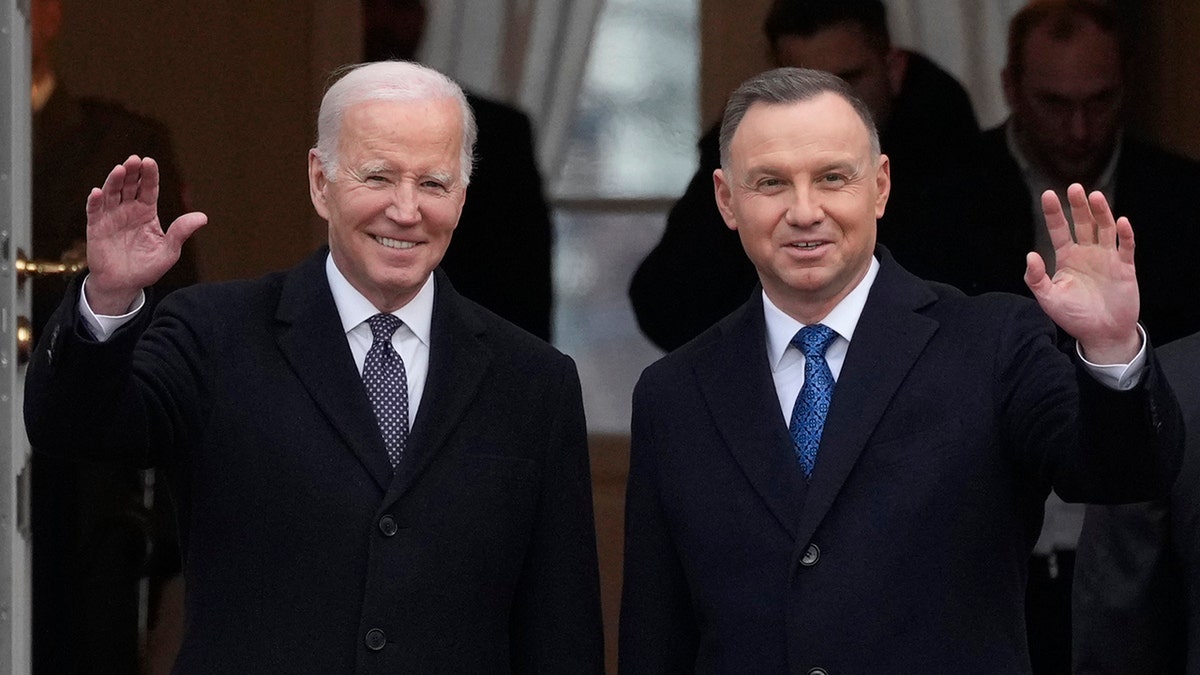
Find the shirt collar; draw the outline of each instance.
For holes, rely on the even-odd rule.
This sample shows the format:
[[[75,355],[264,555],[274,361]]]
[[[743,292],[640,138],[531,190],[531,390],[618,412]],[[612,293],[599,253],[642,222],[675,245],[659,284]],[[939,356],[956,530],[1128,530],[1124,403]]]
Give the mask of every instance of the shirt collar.
[[[337,267],[330,253],[326,261],[326,274],[337,310],[345,332],[349,332],[380,311],[356,289],[349,282]],[[417,295],[405,305],[390,313],[400,319],[427,348],[430,344],[430,338],[435,284],[431,273]]]
[[[863,311],[871,288],[878,274],[880,265],[877,259],[873,256],[866,274],[856,287],[819,322],[835,331],[842,340],[850,341]],[[786,314],[771,302],[764,291],[762,295],[767,336],[767,345],[769,361],[773,371],[777,370],[794,336],[805,325]]]

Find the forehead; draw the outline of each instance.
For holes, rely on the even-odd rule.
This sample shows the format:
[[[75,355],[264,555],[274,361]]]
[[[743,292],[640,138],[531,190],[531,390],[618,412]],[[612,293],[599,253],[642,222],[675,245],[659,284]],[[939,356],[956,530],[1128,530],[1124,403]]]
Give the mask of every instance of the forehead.
[[[837,156],[859,159],[870,156],[870,138],[866,127],[850,103],[837,94],[825,92],[809,100],[782,104],[757,102],[749,107],[730,142],[730,157],[734,164],[750,165],[771,157],[780,157],[787,153],[789,160],[800,159],[827,160]]]
[[[1032,86],[1057,89],[1069,89],[1076,85],[1115,83],[1121,79],[1121,70],[1119,46],[1115,36],[1105,32],[1093,23],[1085,20],[1070,38],[1064,39],[1054,36],[1050,24],[1043,24],[1034,28],[1025,44],[1022,63],[1025,80]]]
[[[343,113],[339,145],[345,148],[360,146],[383,149],[427,152],[438,150],[457,153],[461,148],[463,122],[459,105],[452,99],[440,98],[414,101],[369,100],[349,105]]]
[[[882,63],[886,55],[875,48],[867,34],[860,24],[849,20],[822,29],[809,36],[783,35],[776,41],[775,48],[780,65],[815,69],[837,74],[860,69],[875,61]]]

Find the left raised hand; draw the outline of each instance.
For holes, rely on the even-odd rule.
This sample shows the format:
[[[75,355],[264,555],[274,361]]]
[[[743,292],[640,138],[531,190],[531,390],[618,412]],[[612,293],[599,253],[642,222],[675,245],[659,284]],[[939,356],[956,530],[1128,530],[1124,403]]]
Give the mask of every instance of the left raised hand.
[[[1057,269],[1053,277],[1047,276],[1045,262],[1035,251],[1027,254],[1025,281],[1048,317],[1078,341],[1085,357],[1098,364],[1129,363],[1142,346],[1137,327],[1140,304],[1134,261],[1134,234],[1127,217],[1115,219],[1102,193],[1096,191],[1087,196],[1081,184],[1072,184],[1067,192],[1076,234],[1073,240],[1062,206],[1056,194],[1049,190],[1042,194],[1042,206],[1057,262]]]

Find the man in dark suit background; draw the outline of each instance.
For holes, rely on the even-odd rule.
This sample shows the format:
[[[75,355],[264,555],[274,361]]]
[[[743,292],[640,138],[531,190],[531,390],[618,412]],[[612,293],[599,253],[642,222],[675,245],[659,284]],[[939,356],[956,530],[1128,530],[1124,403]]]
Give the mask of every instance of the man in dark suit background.
[[[1145,272],[1140,280],[1142,321],[1160,345],[1200,331],[1200,269],[1193,262],[1200,251],[1200,228],[1189,196],[1200,190],[1200,164],[1144,141],[1126,126],[1126,76],[1129,46],[1121,28],[1121,17],[1111,5],[1097,0],[1033,0],[1014,16],[1009,28],[1007,62],[1002,79],[1011,115],[1005,123],[983,133],[982,155],[976,161],[986,169],[992,191],[981,209],[994,213],[976,235],[990,257],[1002,266],[982,290],[1001,290],[1029,294],[1021,280],[1025,251],[1039,250],[1053,269],[1048,235],[1036,204],[1043,190],[1054,189],[1062,198],[1069,184],[1077,182],[1104,193],[1116,212],[1128,216],[1138,229],[1138,266]]]
[[[1079,543],[1073,595],[1074,634],[1073,639],[1074,672],[1083,675],[1168,675],[1200,672],[1200,560],[1200,351],[1200,332],[1165,346],[1159,351],[1162,366],[1183,412],[1187,436],[1183,465],[1169,497],[1159,501],[1119,506],[1088,506]]]
[[[317,144],[308,157],[313,206],[329,224],[329,246],[290,270],[252,281],[193,287],[171,295],[149,316],[139,306],[142,291],[170,267],[187,237],[207,221],[200,212],[181,215],[164,234],[157,217],[158,169],[154,160],[130,157],[87,197],[89,275],[71,286],[30,363],[26,386],[26,424],[36,449],[162,468],[179,495],[181,545],[187,582],[185,633],[175,673],[316,672],[602,672],[603,654],[585,428],[578,378],[571,359],[458,294],[437,266],[449,242],[465,199],[475,130],[469,107],[458,85],[434,71],[402,61],[356,67],[332,85],[321,104]],[[376,323],[394,323],[390,336],[376,334]]]
[[[1141,319],[1155,344],[1163,344],[1200,330],[1200,273],[1200,223],[1190,197],[1200,192],[1200,164],[1147,143],[1125,128],[1125,88],[1128,46],[1116,8],[1095,0],[1033,0],[1015,15],[1009,26],[1007,62],[1002,79],[1011,114],[1005,123],[986,132],[977,164],[986,171],[986,196],[981,199],[971,258],[982,280],[980,290],[1003,290],[1029,295],[1022,280],[1024,253],[1036,249],[1053,269],[1052,245],[1037,202],[1047,188],[1063,197],[1069,184],[1078,182],[1105,195],[1115,212],[1128,216],[1138,231],[1137,263],[1140,271]],[[1056,494],[1048,500],[1045,526],[1030,563],[1029,626],[1036,673],[1065,673],[1070,670],[1071,594],[1075,551],[1083,518],[1084,505],[1064,503]]]
[[[142,473],[127,467],[99,466],[38,454],[33,460],[31,477],[33,614],[32,629],[33,672],[38,674],[135,672],[139,663],[140,615],[155,598],[140,596],[140,578],[152,576],[152,591],[179,571],[166,493],[145,488]],[[167,127],[155,120],[132,112],[114,102],[74,95],[56,73],[54,51],[65,17],[61,0],[32,0],[31,7],[31,66],[33,111],[32,256],[40,260],[82,264],[86,259],[84,202],[89,189],[111,168],[114,159],[136,154],[157,157],[160,168],[160,210],[166,223],[184,212],[183,190]],[[40,335],[67,288],[65,277],[43,276],[32,280],[32,322],[35,338]],[[153,299],[199,280],[192,245],[187,245],[173,269],[156,285]],[[153,498],[153,508],[147,508],[146,497]]]
[[[1114,218],[1101,195],[1073,186],[1068,199],[1080,241],[1072,241],[1062,207],[1053,193],[1043,199],[1060,266],[1051,279],[1040,256],[1028,255],[1026,277],[1041,306],[1011,295],[967,296],[953,287],[918,280],[876,245],[875,223],[889,199],[890,170],[865,106],[842,81],[823,72],[781,68],[750,79],[732,96],[721,129],[722,168],[713,174],[718,205],[757,270],[761,285],[743,306],[695,340],[646,369],[634,393],[620,655],[622,672],[1028,673],[1024,620],[1025,563],[1040,527],[1042,501],[1052,486],[1072,500],[1128,501],[1164,491],[1179,469],[1180,417],[1137,322],[1138,300],[1129,220]],[[1047,315],[1078,340],[1074,359],[1062,353]],[[833,340],[810,352],[809,334]]]
[[[892,46],[883,2],[879,0],[844,0],[836,3],[813,0],[778,0],[771,6],[764,28],[775,64],[824,70],[844,78],[867,105],[880,129],[882,148],[898,171],[887,212],[879,224],[879,236],[902,264],[921,276],[968,286],[970,277],[947,252],[962,248],[955,243],[964,236],[963,219],[975,215],[969,195],[973,184],[961,178],[960,167],[968,164],[980,130],[967,93],[954,78],[923,55]],[[670,212],[662,239],[640,265],[628,290],[641,329],[652,342],[667,351],[682,345],[740,305],[756,282],[755,270],[746,258],[735,234],[726,228],[713,199],[712,173],[719,167],[718,128],[714,127],[699,141],[699,167],[688,188]]]
[[[462,294],[543,339],[551,340],[553,321],[552,249],[553,230],[534,151],[532,124],[522,111],[467,91],[478,128],[472,183],[455,236],[455,244],[440,263]],[[367,61],[395,59],[414,61],[426,27],[426,7],[421,0],[362,0],[364,56]]]

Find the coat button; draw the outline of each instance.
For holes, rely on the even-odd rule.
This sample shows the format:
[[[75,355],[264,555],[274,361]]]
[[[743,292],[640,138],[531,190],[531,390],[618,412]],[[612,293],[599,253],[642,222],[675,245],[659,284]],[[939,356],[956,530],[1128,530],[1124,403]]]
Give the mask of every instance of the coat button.
[[[385,633],[381,630],[376,628],[368,630],[365,636],[365,643],[368,649],[375,651],[383,649],[386,643],[386,638]]]
[[[829,675],[825,669],[819,667],[815,667],[808,671],[808,675]]]
[[[396,534],[398,530],[397,524],[394,518],[390,515],[385,515],[380,520],[378,525],[380,530],[385,537],[390,537]]]
[[[820,557],[820,549],[816,544],[810,543],[800,561],[801,565],[806,567],[810,567],[816,564]]]

